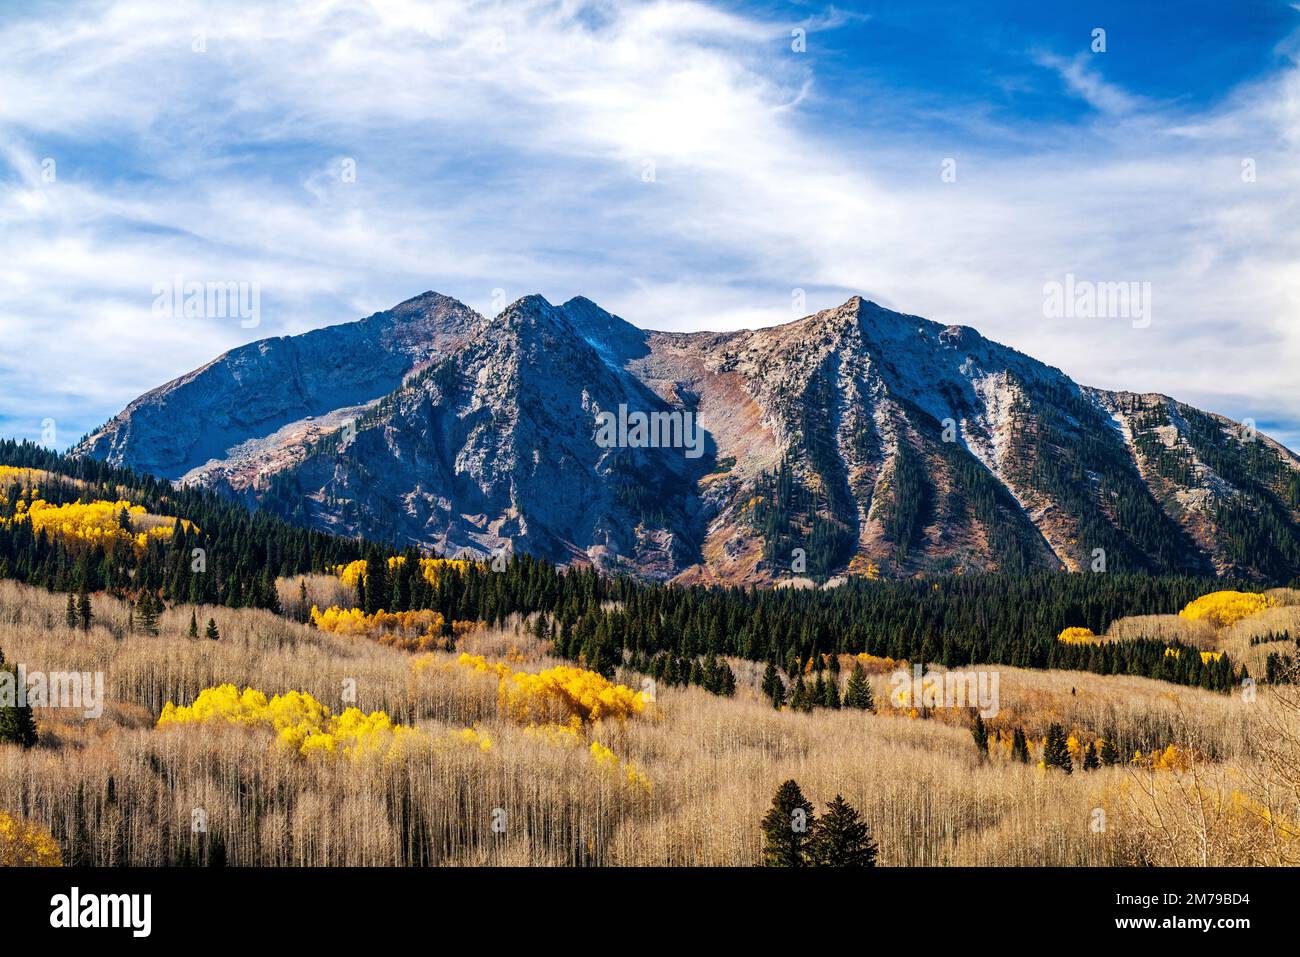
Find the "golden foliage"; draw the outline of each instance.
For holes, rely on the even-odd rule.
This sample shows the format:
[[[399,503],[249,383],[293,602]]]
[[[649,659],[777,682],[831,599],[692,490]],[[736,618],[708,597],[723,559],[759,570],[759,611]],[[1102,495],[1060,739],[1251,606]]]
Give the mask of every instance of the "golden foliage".
[[[650,699],[645,693],[612,683],[596,672],[568,666],[556,666],[535,674],[516,670],[504,662],[489,662],[484,656],[462,653],[457,660],[457,665],[482,674],[495,675],[498,680],[498,702],[501,710],[508,718],[526,725],[524,733],[563,747],[573,747],[581,742],[586,728],[597,731],[603,718],[612,717],[622,720],[644,711]],[[650,791],[650,780],[638,767],[617,757],[610,748],[592,739],[588,751],[598,766],[621,772],[625,782]],[[417,670],[428,665],[422,661]]]
[[[391,613],[381,610],[369,616],[363,610],[354,608],[348,609],[332,606],[323,612],[313,605],[310,614],[311,620],[320,630],[335,634],[370,638],[386,645],[413,652],[425,652],[442,646],[443,616],[439,613],[428,609]]]
[[[1161,773],[1140,774],[1121,780],[1103,800],[1115,809],[1121,850],[1126,860],[1148,866],[1274,866],[1299,863],[1296,824],[1280,807],[1289,803],[1283,795],[1274,795],[1267,803],[1240,790],[1245,781],[1255,778],[1236,767],[1200,763],[1194,774],[1166,761]]]
[[[355,759],[366,755],[399,756],[407,746],[429,746],[433,741],[427,733],[414,728],[394,723],[387,713],[377,711],[367,714],[352,706],[337,715],[311,695],[294,691],[267,699],[266,694],[248,687],[241,692],[233,685],[224,684],[217,687],[204,689],[190,706],[179,706],[168,702],[157,722],[158,728],[191,724],[223,723],[273,732],[278,746],[306,757],[318,756],[331,758],[340,755]],[[453,733],[453,738],[486,751],[491,748],[491,739],[473,728]]]
[[[1222,628],[1262,611],[1276,604],[1276,598],[1263,594],[1226,590],[1209,593],[1192,601],[1179,612],[1179,616],[1192,620],[1208,619],[1217,627]]]
[[[1085,627],[1067,627],[1061,631],[1057,638],[1058,641],[1067,644],[1084,644],[1095,643],[1099,637],[1090,629]]]
[[[853,556],[847,569],[847,574],[856,577],[863,577],[869,580],[877,580],[880,576],[880,569],[878,564],[863,554],[858,554]]]
[[[513,719],[522,723],[553,721],[557,714],[566,720],[575,716],[582,722],[593,723],[608,717],[621,719],[643,712],[650,700],[647,694],[610,682],[599,673],[571,666],[556,666],[537,673],[516,671],[504,663],[490,663],[482,656],[462,653],[457,660],[458,664],[478,672],[497,675],[499,681],[498,690],[502,710]]]
[[[55,505],[36,497],[29,501],[21,499],[16,503],[14,517],[5,524],[28,523],[34,535],[43,532],[51,538],[57,538],[70,547],[101,547],[110,554],[122,548],[132,548],[137,555],[143,553],[151,540],[171,541],[175,519],[169,516],[151,516],[144,507],[122,500],[113,502],[102,500]],[[188,530],[192,524],[185,520],[182,525]]]
[[[896,671],[903,663],[887,656],[882,657],[864,653],[860,653],[854,656],[854,660],[862,664],[864,671],[869,674],[887,674]]]
[[[589,751],[598,766],[604,767],[614,771],[621,771],[626,782],[650,791],[651,787],[649,779],[633,764],[623,761],[616,756],[612,750],[596,741],[592,741]]]
[[[57,867],[62,866],[62,855],[60,846],[49,831],[37,824],[0,811],[0,867]]]
[[[1135,753],[1129,764],[1154,770],[1185,771],[1190,768],[1197,756],[1191,750],[1171,743],[1164,750],[1155,750],[1145,755],[1139,749]]]
[[[523,730],[527,736],[540,738],[551,744],[563,746],[575,746],[581,742],[583,729],[581,719],[574,715],[567,723],[559,723],[553,722],[541,724],[530,724]]]
[[[1232,805],[1235,812],[1261,824],[1267,829],[1269,837],[1274,837],[1292,846],[1300,834],[1297,824],[1289,818],[1275,811],[1249,795],[1234,789],[1231,794]]]
[[[423,558],[419,561],[421,573],[426,581],[431,585],[437,585],[443,573],[450,569],[463,572],[471,566],[471,561],[457,559]],[[329,570],[337,576],[343,584],[353,586],[366,581],[366,560],[358,560],[348,563],[335,566]],[[390,572],[405,564],[405,556],[390,556],[387,561]]]
[[[345,585],[354,586],[365,578],[366,560],[358,560],[350,563],[333,566],[330,571],[339,577],[340,581]]]
[[[44,470],[4,465],[0,465],[0,504],[8,504],[7,493],[9,487],[15,484],[19,486],[20,494],[27,496],[39,493],[39,485],[50,477],[50,473]]]

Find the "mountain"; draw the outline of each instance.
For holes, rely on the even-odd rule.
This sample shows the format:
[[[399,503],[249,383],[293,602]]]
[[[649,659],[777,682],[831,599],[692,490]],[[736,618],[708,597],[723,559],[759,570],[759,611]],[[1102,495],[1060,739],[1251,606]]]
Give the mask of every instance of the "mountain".
[[[363,320],[245,346],[142,396],[73,452],[214,489],[312,528],[482,555],[515,550],[657,580],[756,584],[851,575],[898,577],[992,570],[1051,569],[1233,575],[1264,581],[1288,581],[1300,574],[1300,458],[1267,437],[1164,396],[1081,387],[1058,370],[964,328],[897,313],[861,299],[776,327],[722,333],[646,332],[581,297],[557,306],[529,295],[490,320],[432,291]],[[657,448],[636,425],[639,413],[667,442]]]

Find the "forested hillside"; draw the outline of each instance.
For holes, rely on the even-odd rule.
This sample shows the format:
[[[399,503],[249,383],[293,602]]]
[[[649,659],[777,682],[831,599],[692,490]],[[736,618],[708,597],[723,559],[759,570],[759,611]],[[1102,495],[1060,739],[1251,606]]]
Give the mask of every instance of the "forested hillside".
[[[1082,627],[1102,634],[1111,622],[1134,615],[1172,614],[1212,588],[1207,578],[1113,574],[966,575],[903,582],[851,578],[834,589],[778,589],[650,584],[605,576],[589,568],[561,568],[526,555],[489,562],[444,562],[437,575],[417,573],[424,555],[302,529],[260,512],[250,513],[210,491],[182,488],[87,459],[67,459],[31,445],[0,444],[0,575],[68,594],[103,591],[133,601],[211,603],[282,610],[275,579],[354,566],[341,612],[369,615],[433,611],[442,637],[454,644],[454,622],[504,623],[512,615],[535,616],[543,637],[554,639],[557,653],[605,673],[627,661],[658,677],[726,688],[718,659],[729,657],[774,663],[791,677],[822,668],[829,655],[851,654],[946,665],[997,663],[1030,668],[1068,667],[1108,673],[1138,674],[1223,690],[1239,676],[1227,657],[1200,665],[1197,655],[1165,656],[1163,642],[1132,642],[1110,650],[1077,649],[1056,640],[1063,629]],[[50,521],[49,506],[63,508],[69,515]],[[77,503],[100,503],[98,510],[73,511]],[[292,611],[307,621],[307,608]],[[134,526],[153,528],[144,536]]]

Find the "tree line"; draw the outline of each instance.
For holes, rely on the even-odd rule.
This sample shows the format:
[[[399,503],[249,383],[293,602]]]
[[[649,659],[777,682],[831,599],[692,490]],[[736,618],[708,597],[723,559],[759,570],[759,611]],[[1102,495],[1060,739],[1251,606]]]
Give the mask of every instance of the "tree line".
[[[732,586],[678,586],[607,577],[588,567],[562,568],[527,554],[445,570],[433,584],[417,572],[419,552],[297,527],[201,488],[174,488],[170,483],[87,459],[70,459],[28,443],[0,442],[0,463],[55,472],[79,482],[52,480],[40,488],[47,501],[119,497],[124,491],[154,514],[174,515],[194,523],[191,529],[177,521],[171,540],[151,541],[142,553],[68,546],[19,522],[0,525],[0,575],[76,595],[103,590],[129,598],[278,609],[275,578],[322,571],[353,560],[367,560],[367,576],[356,600],[367,612],[433,609],[447,622],[470,620],[502,625],[514,615],[537,616],[560,655],[607,674],[629,661],[669,682],[695,683],[726,695],[735,683],[722,658],[735,657],[767,663],[795,680],[781,691],[801,707],[836,706],[830,693],[816,682],[823,664],[842,654],[862,654],[950,667],[987,663],[1029,668],[1077,668],[1105,674],[1135,674],[1222,690],[1240,677],[1226,657],[1206,664],[1190,649],[1171,660],[1161,642],[1070,646],[1054,638],[1067,625],[1102,630],[1121,616],[1173,613],[1211,588],[1251,587],[1202,577],[1109,573],[975,574],[924,580],[869,580],[857,577],[830,589],[778,589]],[[195,571],[195,548],[206,556],[204,571]],[[408,557],[390,573],[388,558],[398,554]]]

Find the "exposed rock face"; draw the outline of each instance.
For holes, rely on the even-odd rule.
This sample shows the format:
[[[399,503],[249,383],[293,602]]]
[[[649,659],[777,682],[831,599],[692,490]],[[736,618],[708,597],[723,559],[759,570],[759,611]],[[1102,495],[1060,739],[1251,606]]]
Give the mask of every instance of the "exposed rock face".
[[[751,331],[682,334],[643,331],[580,297],[558,307],[531,295],[490,321],[448,298],[429,293],[359,322],[248,345],[139,398],[77,451],[179,480],[203,483],[316,527],[456,551],[518,550],[654,579],[755,583],[848,573],[887,576],[1043,568],[1211,572],[1275,579],[1300,575],[1300,459],[1275,442],[1162,396],[1113,393],[1078,386],[1059,371],[964,328],[899,314],[860,299],[783,326]],[[674,447],[657,447],[625,424],[636,412],[674,432]],[[609,448],[600,424],[621,417],[627,441]],[[686,449],[694,423],[704,429],[702,447]]]
[[[344,407],[368,403],[398,386],[405,375],[457,347],[485,322],[482,316],[457,301],[434,293],[428,293],[357,322],[323,328],[298,336],[262,340],[227,352],[199,369],[144,394],[82,444],[77,451],[162,476],[177,478],[213,460],[222,461],[237,444],[270,435],[282,427]]]

